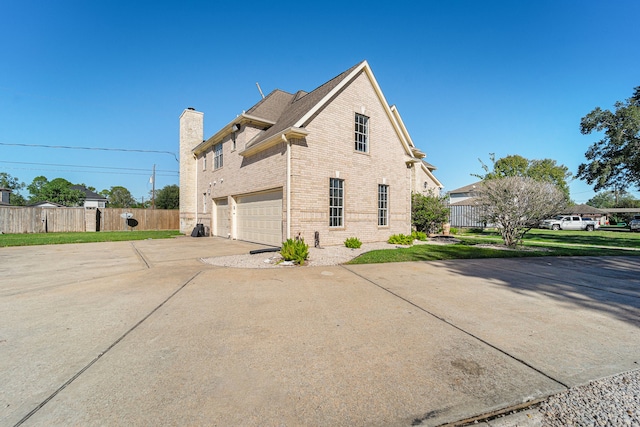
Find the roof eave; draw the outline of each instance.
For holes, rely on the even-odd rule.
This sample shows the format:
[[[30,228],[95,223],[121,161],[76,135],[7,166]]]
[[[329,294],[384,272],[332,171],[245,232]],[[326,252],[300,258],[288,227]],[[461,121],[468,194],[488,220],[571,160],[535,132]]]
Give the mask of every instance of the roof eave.
[[[227,136],[233,132],[232,127],[237,124],[243,125],[248,124],[259,126],[264,126],[268,127],[273,126],[275,122],[245,113],[242,113],[222,128],[215,134],[192,149],[192,153],[197,156],[209,148],[223,140]]]
[[[247,148],[239,153],[241,156],[246,157],[251,156],[276,145],[281,142],[285,142],[291,139],[306,137],[309,133],[305,128],[290,127],[253,146]]]
[[[437,187],[441,188],[440,189],[444,188],[444,186],[435,176],[432,172],[424,163],[425,162],[421,162],[421,166],[424,172],[433,180]]]

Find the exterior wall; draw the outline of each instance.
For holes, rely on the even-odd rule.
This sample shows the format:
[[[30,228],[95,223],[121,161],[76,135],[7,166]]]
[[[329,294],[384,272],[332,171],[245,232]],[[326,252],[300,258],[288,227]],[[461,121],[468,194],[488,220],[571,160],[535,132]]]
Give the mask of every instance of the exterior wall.
[[[193,157],[191,150],[203,141],[204,134],[203,113],[190,109],[186,109],[180,117],[180,232],[188,235],[198,222],[196,210],[197,208],[196,189],[197,175],[196,161]]]
[[[412,181],[412,192],[414,192],[426,195],[432,192],[435,194],[439,194],[440,188],[426,172],[421,167],[420,163],[416,163],[413,168]]]
[[[106,206],[106,202],[102,200],[85,200],[84,205],[85,208],[105,208]]]
[[[371,83],[365,74],[361,74],[305,127],[311,134],[304,140],[293,141],[292,149],[291,204],[292,236],[300,235],[309,243],[314,242],[314,231],[320,232],[320,245],[340,245],[349,237],[357,237],[363,242],[386,241],[390,235],[400,233],[407,234],[411,232],[410,203],[412,171],[405,163],[409,159]],[[344,179],[344,226],[339,228],[329,228],[329,181],[331,177]],[[369,153],[356,152],[354,146],[354,122],[356,113],[363,114],[369,117]],[[378,184],[389,184],[389,226],[378,227]]]
[[[197,162],[198,177],[197,190],[198,197],[197,204],[199,222],[209,226],[211,230],[215,229],[214,224],[216,220],[214,199],[227,198],[229,206],[230,234],[232,238],[237,238],[237,230],[235,226],[236,204],[237,196],[277,189],[283,189],[286,185],[286,144],[283,142],[273,147],[246,158],[238,154],[244,149],[246,145],[258,132],[255,128],[243,126],[236,136],[236,147],[234,151],[231,136],[227,136],[222,142],[223,146],[223,167],[214,171],[213,147],[209,149],[198,157]],[[283,196],[283,231],[286,227],[286,192]],[[204,166],[205,153],[207,158],[205,171]]]

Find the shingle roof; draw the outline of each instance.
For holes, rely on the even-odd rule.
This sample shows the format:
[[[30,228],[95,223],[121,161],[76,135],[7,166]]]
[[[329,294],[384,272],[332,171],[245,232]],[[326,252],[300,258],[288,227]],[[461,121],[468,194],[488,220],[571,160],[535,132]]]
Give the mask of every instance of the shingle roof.
[[[569,214],[583,215],[586,214],[594,214],[605,215],[606,211],[584,204],[579,204],[577,205],[570,206],[564,209],[564,213]]]
[[[81,185],[75,185],[71,186],[72,189],[82,191],[85,195],[85,200],[107,200],[107,198],[92,191]]]
[[[270,93],[263,99],[245,112],[249,114],[272,121],[277,121],[287,107],[296,96],[287,92],[277,89]]]
[[[247,146],[247,148],[254,146],[292,126],[297,122],[326,96],[333,89],[338,85],[356,68],[364,62],[364,60],[315,89],[309,93],[302,91],[297,92],[292,98],[288,105],[284,109],[274,125],[265,131],[257,135]]]
[[[479,181],[462,187],[449,191],[449,194],[463,193],[467,193],[475,190],[479,188],[482,182],[483,181]]]

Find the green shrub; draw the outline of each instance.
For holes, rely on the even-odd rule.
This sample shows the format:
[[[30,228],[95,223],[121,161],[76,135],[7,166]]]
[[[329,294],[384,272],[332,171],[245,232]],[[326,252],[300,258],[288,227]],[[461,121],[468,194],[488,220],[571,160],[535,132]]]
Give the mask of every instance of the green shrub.
[[[361,247],[362,243],[357,237],[351,237],[346,239],[344,243],[347,248],[357,249]]]
[[[450,229],[450,234],[454,234],[454,235],[459,233],[459,232],[458,228],[452,227]]]
[[[389,237],[388,242],[388,243],[392,244],[407,245],[413,245],[414,238],[410,235],[398,234]]]
[[[304,239],[296,240],[292,239],[288,239],[282,243],[281,249],[280,253],[285,261],[292,261],[297,264],[303,264],[308,257],[308,252],[309,246],[304,243]]]
[[[416,240],[425,241],[427,240],[427,236],[425,232],[417,231],[413,231],[412,234],[413,239]]]

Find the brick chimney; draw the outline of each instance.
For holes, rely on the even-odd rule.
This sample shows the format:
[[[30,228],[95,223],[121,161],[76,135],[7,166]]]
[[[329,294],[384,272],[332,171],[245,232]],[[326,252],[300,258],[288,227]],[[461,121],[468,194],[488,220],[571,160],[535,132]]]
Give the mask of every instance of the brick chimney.
[[[184,110],[180,117],[180,228],[180,232],[186,234],[190,234],[196,224],[197,218],[197,197],[196,193],[197,185],[197,161],[194,157],[192,150],[198,145],[203,142],[204,134],[203,113],[191,108]]]

